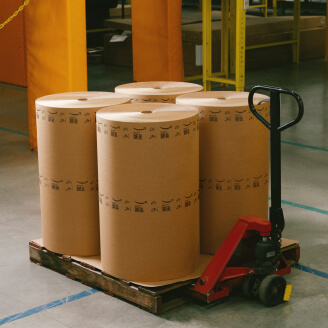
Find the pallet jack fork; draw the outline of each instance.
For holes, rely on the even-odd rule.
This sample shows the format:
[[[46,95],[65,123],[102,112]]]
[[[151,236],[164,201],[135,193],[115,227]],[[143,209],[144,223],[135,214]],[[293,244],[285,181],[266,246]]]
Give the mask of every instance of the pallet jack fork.
[[[235,287],[241,285],[243,291],[246,296],[259,299],[267,306],[274,306],[289,298],[291,287],[282,276],[291,272],[291,268],[281,254],[281,234],[285,225],[283,213],[281,206],[281,145],[280,132],[294,125],[300,121],[304,112],[303,102],[299,95],[291,90],[268,86],[254,86],[250,92],[248,98],[250,110],[270,131],[271,141],[270,145],[271,161],[271,206],[269,212],[269,221],[254,215],[240,217],[197,282],[188,288],[188,293],[204,302],[209,303],[228,296]],[[280,125],[280,94],[290,95],[296,99],[299,109],[297,118],[283,125]],[[270,91],[270,123],[265,120],[256,110],[253,103],[253,97],[256,90]]]

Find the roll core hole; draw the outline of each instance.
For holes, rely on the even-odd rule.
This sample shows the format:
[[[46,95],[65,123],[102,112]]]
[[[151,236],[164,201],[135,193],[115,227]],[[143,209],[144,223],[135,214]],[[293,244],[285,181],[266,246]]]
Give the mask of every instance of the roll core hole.
[[[149,114],[153,112],[151,111],[142,111],[141,113],[145,114]]]
[[[89,99],[85,98],[79,98],[78,101],[87,101]]]
[[[216,99],[221,100],[226,100],[226,98],[224,97],[219,97]]]
[[[154,87],[154,89],[161,89],[161,87]]]

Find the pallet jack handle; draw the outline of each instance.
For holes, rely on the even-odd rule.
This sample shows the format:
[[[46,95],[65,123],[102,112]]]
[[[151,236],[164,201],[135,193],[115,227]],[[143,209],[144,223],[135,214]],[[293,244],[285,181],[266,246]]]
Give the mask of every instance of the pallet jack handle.
[[[302,119],[304,112],[304,106],[301,97],[294,91],[287,89],[283,89],[278,87],[257,85],[252,88],[249,94],[248,101],[251,112],[270,130],[270,135],[271,139],[270,146],[271,176],[271,206],[269,212],[269,216],[272,227],[271,233],[271,237],[275,238],[279,241],[281,237],[281,233],[284,229],[285,223],[283,212],[281,206],[281,137],[280,133],[290,127],[298,123]],[[298,113],[297,117],[284,125],[280,125],[280,98],[281,94],[286,94],[295,98],[298,105]],[[270,123],[258,113],[254,106],[253,99],[254,93],[259,90],[270,91]]]

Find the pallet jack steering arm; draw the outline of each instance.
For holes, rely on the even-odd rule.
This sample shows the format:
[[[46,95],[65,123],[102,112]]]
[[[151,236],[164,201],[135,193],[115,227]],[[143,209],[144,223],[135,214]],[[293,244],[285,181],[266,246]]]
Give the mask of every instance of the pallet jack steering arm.
[[[250,110],[255,116],[258,119],[270,130],[270,140],[271,175],[270,179],[271,183],[271,206],[269,210],[269,218],[272,226],[271,237],[280,240],[281,238],[281,233],[284,229],[285,223],[283,212],[281,206],[281,132],[298,123],[302,119],[304,112],[304,106],[301,97],[294,91],[271,86],[254,86],[249,94],[248,101]],[[298,105],[298,112],[297,117],[284,125],[280,125],[280,98],[281,94],[286,94],[295,98]],[[257,112],[254,106],[253,97],[257,90],[270,91],[270,123]]]
[[[188,289],[188,293],[199,299],[208,303],[224,297],[228,296],[233,288],[241,283],[242,279],[247,276],[254,275],[272,274],[283,275],[290,272],[290,267],[280,253],[281,243],[281,234],[284,228],[285,224],[283,213],[281,206],[281,143],[280,132],[294,125],[300,121],[303,115],[304,111],[303,101],[298,94],[291,90],[268,86],[254,86],[249,94],[248,102],[251,111],[270,131],[271,140],[270,144],[271,172],[271,205],[269,213],[269,221],[253,215],[240,217],[199,279]],[[255,248],[255,253],[259,250],[261,251],[254,257],[263,261],[263,268],[242,263],[238,266],[229,266],[229,263],[242,239],[247,239],[255,234],[259,235],[262,239]],[[298,104],[298,115],[295,119],[283,125],[280,125],[280,94],[285,94],[290,95],[295,98]],[[270,123],[263,118],[256,110],[253,103],[253,97],[256,90],[270,91]],[[267,261],[272,259],[271,266],[266,266]],[[274,294],[276,287],[272,287]],[[267,269],[272,271],[266,273]],[[271,305],[276,304],[269,301]]]

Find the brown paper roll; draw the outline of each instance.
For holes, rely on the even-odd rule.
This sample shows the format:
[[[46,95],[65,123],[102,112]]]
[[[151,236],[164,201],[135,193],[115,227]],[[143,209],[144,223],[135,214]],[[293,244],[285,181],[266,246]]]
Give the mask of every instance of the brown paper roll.
[[[214,254],[228,234],[239,217],[250,214],[256,215],[268,219],[268,182],[269,160],[269,131],[253,116],[248,107],[248,93],[228,91],[224,92],[216,91],[181,96],[177,97],[177,104],[192,104],[199,109],[200,116],[200,209],[201,253],[208,254]],[[264,103],[256,108],[269,121],[269,103]],[[268,97],[257,94],[254,97],[254,104]]]
[[[36,109],[38,146],[42,226],[42,234],[45,247],[51,251],[63,254],[87,256],[100,254],[99,240],[99,220],[97,166],[96,141],[96,111],[107,106],[129,102],[129,98],[123,98],[113,93],[105,92],[75,92],[71,93],[58,94],[42,97],[36,100]]]
[[[192,106],[179,106],[172,104],[130,104],[117,106],[97,112],[97,128],[101,247],[101,263],[104,271],[114,276],[132,281],[158,281],[178,278],[192,273],[198,264],[199,254],[199,203],[198,199],[199,153],[198,112]]]
[[[174,103],[177,96],[184,94],[202,91],[203,87],[200,85],[192,83],[184,82],[154,81],[156,82],[143,82],[131,83],[118,86],[115,89],[115,93],[118,93],[127,96],[131,99],[131,102],[144,103],[150,102],[169,103]]]

